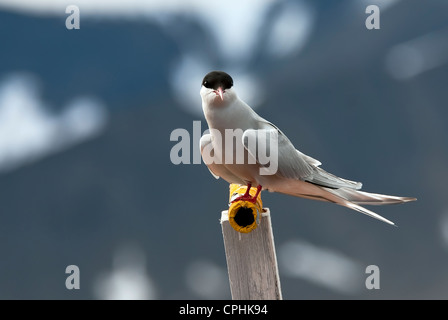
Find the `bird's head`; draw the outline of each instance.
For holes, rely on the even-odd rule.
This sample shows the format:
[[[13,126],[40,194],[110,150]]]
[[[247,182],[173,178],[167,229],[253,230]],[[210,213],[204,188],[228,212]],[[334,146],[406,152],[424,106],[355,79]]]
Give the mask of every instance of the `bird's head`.
[[[207,105],[216,106],[226,105],[236,98],[236,94],[233,88],[233,81],[232,77],[228,74],[222,71],[212,71],[207,74],[204,78],[202,82],[202,86],[200,92],[202,99],[203,103],[206,103]]]

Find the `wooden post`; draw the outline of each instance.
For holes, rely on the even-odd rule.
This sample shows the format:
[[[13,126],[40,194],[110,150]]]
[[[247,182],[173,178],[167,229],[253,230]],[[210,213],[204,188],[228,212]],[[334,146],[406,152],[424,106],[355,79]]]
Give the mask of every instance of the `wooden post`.
[[[233,229],[229,222],[227,210],[222,212],[221,222],[229,277],[232,300],[281,300],[282,298],[276,254],[269,209],[266,209],[261,215],[260,223],[257,228],[249,233],[241,233]]]

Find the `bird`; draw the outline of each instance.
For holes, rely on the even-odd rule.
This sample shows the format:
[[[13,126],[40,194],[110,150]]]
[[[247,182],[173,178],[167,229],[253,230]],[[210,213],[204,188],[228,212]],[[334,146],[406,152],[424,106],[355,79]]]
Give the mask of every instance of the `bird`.
[[[204,76],[200,91],[203,112],[209,128],[208,132],[202,135],[199,142],[202,159],[207,166],[211,174],[217,179],[221,178],[228,182],[247,186],[246,192],[232,201],[248,201],[254,203],[262,190],[315,200],[330,202],[352,209],[391,225],[396,225],[391,221],[374,212],[363,207],[363,205],[381,205],[403,203],[418,200],[412,197],[403,197],[373,193],[361,191],[362,183],[341,178],[326,171],[321,168],[321,162],[297,150],[285,134],[276,126],[258,115],[250,106],[240,99],[234,87],[233,78],[227,73],[223,71],[211,71]],[[270,173],[262,172],[268,168],[268,163],[262,160],[256,149],[266,145],[269,151],[277,151],[277,159],[270,162],[276,170]],[[257,191],[253,197],[248,192],[252,187],[256,187]],[[276,145],[270,147],[266,141],[275,141]]]

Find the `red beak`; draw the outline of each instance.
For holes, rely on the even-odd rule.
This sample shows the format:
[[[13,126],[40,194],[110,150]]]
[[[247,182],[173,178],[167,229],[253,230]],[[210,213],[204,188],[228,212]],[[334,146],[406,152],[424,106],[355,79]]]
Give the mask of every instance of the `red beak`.
[[[223,96],[224,90],[221,88],[216,89],[218,90],[214,90],[215,93],[220,96],[221,100],[223,100]]]

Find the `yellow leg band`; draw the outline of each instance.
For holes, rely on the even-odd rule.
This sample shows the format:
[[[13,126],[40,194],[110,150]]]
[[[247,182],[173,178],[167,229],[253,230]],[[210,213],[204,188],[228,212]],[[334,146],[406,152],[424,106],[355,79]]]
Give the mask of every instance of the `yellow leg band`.
[[[254,230],[258,225],[259,218],[261,214],[263,206],[262,207],[261,192],[258,196],[255,204],[247,201],[237,201],[232,203],[233,199],[234,199],[245,194],[247,189],[247,186],[236,184],[230,184],[229,188],[230,190],[229,202],[230,204],[228,212],[228,216],[230,225],[237,231],[243,233],[248,233]],[[258,188],[252,187],[249,192],[252,197],[256,194]]]

